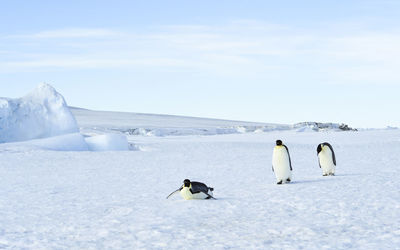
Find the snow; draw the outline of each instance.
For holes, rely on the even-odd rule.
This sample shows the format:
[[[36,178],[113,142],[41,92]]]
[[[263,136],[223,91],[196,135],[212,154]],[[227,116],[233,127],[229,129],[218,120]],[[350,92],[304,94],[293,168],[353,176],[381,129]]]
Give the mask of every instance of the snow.
[[[0,146],[0,226],[0,248],[15,249],[186,249],[227,249],[396,249],[400,244],[400,185],[398,181],[400,157],[400,132],[396,130],[357,132],[316,132],[275,131],[264,133],[252,133],[209,136],[170,136],[166,137],[128,136],[129,142],[148,150],[95,152],[84,151],[74,152],[39,150]],[[281,139],[290,149],[293,168],[293,183],[277,185],[271,168],[272,152],[276,139]],[[167,200],[166,196],[180,186],[185,178],[195,181],[200,181],[214,188],[214,196],[219,200],[195,200],[185,201],[177,194]],[[336,177],[323,177],[318,164],[316,149],[319,142],[329,141],[335,150],[337,161]]]
[[[208,135],[229,134],[255,132],[263,132],[277,130],[286,130],[294,128],[290,125],[266,123],[262,123],[214,119],[191,117],[169,115],[161,115],[138,113],[121,112],[97,111],[71,107],[70,109],[78,121],[81,133],[88,135],[120,132],[128,135],[157,136],[161,137],[166,136]]]
[[[78,127],[75,119],[68,107],[63,97],[50,85],[43,83],[25,97],[14,99],[4,98],[0,98],[0,142],[7,142],[22,141],[40,138],[44,138],[59,135],[78,132]]]
[[[125,135],[117,134],[103,134],[105,135],[91,136],[93,137],[86,138],[86,142],[88,145],[90,150],[93,151],[118,151],[129,150],[129,145],[127,139]]]
[[[0,144],[0,150],[42,150],[65,151],[112,151],[135,150],[140,150],[133,145],[132,148],[127,139],[126,135],[119,134],[106,134],[93,136],[89,137],[85,137],[79,133],[72,133],[63,135],[51,137],[20,142],[8,143]]]
[[[161,115],[138,113],[121,112],[97,111],[71,107],[71,111],[78,120],[81,133],[88,135],[120,132],[128,135],[157,136],[161,137],[166,136],[210,135],[234,134],[245,133],[260,133],[274,131],[280,131],[291,130],[299,132],[310,132],[333,131],[354,130],[345,124],[331,123],[304,122],[291,125],[285,124],[263,123],[225,120],[167,115]]]
[[[37,139],[20,142],[8,143],[0,144],[0,150],[9,150],[18,151],[22,150],[26,151],[39,150],[43,150],[66,151],[85,151],[89,150],[88,145],[86,142],[84,137],[79,133],[73,133],[57,136],[40,139]]]
[[[309,124],[304,128],[289,125],[265,124],[187,117],[95,111],[72,109],[79,125],[79,131],[62,97],[47,85],[41,85],[40,90],[20,99],[0,98],[1,140],[0,149],[0,248],[9,249],[236,249],[395,249],[400,247],[400,185],[398,181],[400,158],[400,130],[396,129],[338,132],[334,129],[315,129]],[[292,183],[277,185],[271,168],[272,151],[278,138],[289,148],[293,169]],[[166,200],[167,195],[181,186],[185,178],[213,187],[215,200],[183,200],[178,194]],[[323,177],[319,167],[316,149],[320,142],[329,142],[334,148],[337,162],[336,176]]]

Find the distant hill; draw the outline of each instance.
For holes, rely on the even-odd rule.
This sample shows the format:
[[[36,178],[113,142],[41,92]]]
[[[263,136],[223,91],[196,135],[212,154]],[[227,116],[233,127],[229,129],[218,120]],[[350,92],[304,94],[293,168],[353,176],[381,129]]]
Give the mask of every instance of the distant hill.
[[[69,107],[75,117],[82,133],[87,134],[110,132],[121,132],[130,135],[160,136],[197,135],[210,135],[240,133],[256,133],[280,130],[292,130],[300,132],[313,131],[317,132],[330,130],[335,131],[357,131],[345,124],[333,123],[303,122],[292,125],[286,124],[262,123],[255,122],[239,121],[216,119],[193,117],[169,115],[106,111],[97,111],[74,107]]]

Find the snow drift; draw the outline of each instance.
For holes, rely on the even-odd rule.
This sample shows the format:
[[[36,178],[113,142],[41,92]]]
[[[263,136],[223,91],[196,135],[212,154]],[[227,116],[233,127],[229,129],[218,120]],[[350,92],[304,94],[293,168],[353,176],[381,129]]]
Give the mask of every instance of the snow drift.
[[[126,136],[118,134],[110,134],[98,135],[90,137],[85,137],[79,133],[71,133],[68,134],[57,136],[20,142],[16,142],[0,144],[0,151],[5,149],[15,151],[43,150],[60,151],[125,151],[129,150],[129,144],[127,140]]]
[[[4,98],[0,98],[0,143],[9,142],[22,141],[55,136],[71,133],[75,133],[79,132],[77,122],[69,109],[62,95],[57,92],[52,86],[42,83],[30,93],[24,97],[15,99]]]
[[[39,139],[35,139],[27,141],[6,143],[0,144],[0,151],[5,149],[8,151],[21,151],[40,150],[63,151],[88,151],[89,149],[88,145],[86,142],[84,137],[79,133],[72,133],[68,134]]]
[[[125,135],[119,134],[103,134],[105,135],[101,135],[85,138],[86,142],[89,148],[89,150],[94,151],[122,151],[129,150],[129,144]]]

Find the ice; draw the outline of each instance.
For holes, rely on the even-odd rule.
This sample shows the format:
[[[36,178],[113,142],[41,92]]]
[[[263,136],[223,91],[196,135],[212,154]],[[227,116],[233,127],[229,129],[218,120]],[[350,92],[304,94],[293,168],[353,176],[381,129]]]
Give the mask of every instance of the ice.
[[[22,141],[40,138],[44,138],[54,136],[71,133],[80,132],[75,119],[68,107],[62,95],[57,92],[52,86],[42,83],[33,91],[24,97],[15,99],[4,98],[0,98],[0,142],[7,142]]]
[[[79,133],[79,129],[76,121],[62,95],[57,92],[53,87],[46,83],[42,83],[34,90],[24,97],[16,99],[4,98],[0,98],[0,143],[4,143],[0,148],[24,148],[28,150],[82,151],[82,150],[101,151],[129,150],[129,146],[126,136],[122,134],[114,134],[105,133],[91,137],[85,138]]]

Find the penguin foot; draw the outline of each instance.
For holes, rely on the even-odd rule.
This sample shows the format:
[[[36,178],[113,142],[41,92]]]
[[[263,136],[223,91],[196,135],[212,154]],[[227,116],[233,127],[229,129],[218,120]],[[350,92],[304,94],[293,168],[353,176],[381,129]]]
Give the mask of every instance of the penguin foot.
[[[335,174],[333,173],[330,174],[331,176],[335,176]]]
[[[328,176],[328,174],[323,174],[323,176]]]
[[[291,179],[289,178],[287,178],[286,182],[291,182]]]
[[[279,185],[283,183],[282,179],[281,181],[277,182],[278,186]]]

